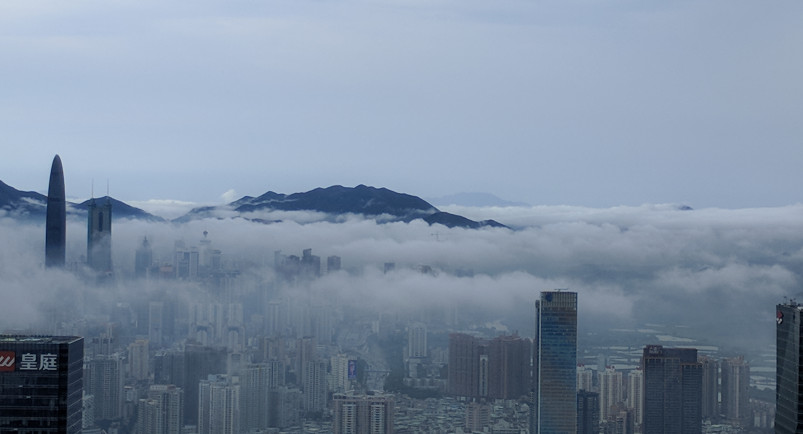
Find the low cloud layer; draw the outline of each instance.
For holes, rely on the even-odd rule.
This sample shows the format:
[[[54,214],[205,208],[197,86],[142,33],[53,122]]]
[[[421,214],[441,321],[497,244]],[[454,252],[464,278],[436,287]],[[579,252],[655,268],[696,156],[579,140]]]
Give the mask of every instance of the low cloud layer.
[[[353,216],[340,223],[321,222],[312,216],[292,215],[306,225],[287,220],[266,225],[242,219],[205,219],[181,225],[128,220],[114,223],[113,258],[118,276],[127,293],[145,295],[154,288],[124,280],[133,273],[134,251],[145,235],[153,243],[155,261],[170,263],[176,240],[197,246],[205,230],[214,247],[222,251],[224,264],[265,271],[263,279],[270,280],[274,251],[299,255],[302,249],[310,248],[326,262],[327,255],[341,256],[344,270],[315,280],[307,290],[314,294],[326,294],[380,311],[450,307],[465,315],[483,315],[527,336],[532,334],[532,305],[539,291],[563,288],[578,292],[581,328],[604,324],[638,325],[650,323],[688,325],[694,334],[719,344],[771,345],[774,305],[787,297],[799,297],[803,254],[803,205],[775,208],[731,210],[713,209],[682,211],[673,206],[651,206],[596,209],[569,207],[498,208],[448,208],[475,219],[492,218],[519,228],[470,230],[428,225],[421,221],[380,224]],[[42,269],[44,227],[0,219],[0,266],[3,328],[26,328],[58,299],[66,297],[69,306],[89,297],[104,297],[68,272]],[[78,261],[85,252],[85,228],[83,222],[73,221],[68,226],[68,262]],[[384,262],[395,262],[395,272],[383,273]],[[421,273],[422,267],[431,267],[432,273]],[[183,289],[192,296],[192,285]]]

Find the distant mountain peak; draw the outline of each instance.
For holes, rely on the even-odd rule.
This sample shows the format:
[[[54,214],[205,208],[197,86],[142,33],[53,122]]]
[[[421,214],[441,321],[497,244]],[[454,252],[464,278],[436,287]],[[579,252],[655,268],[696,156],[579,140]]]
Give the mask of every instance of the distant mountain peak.
[[[418,219],[422,219],[430,224],[441,224],[451,227],[477,228],[482,227],[506,227],[494,221],[476,222],[461,216],[442,212],[428,202],[416,196],[396,192],[384,187],[379,188],[361,184],[354,187],[346,187],[339,185],[315,188],[306,192],[294,193],[288,195],[269,191],[257,197],[245,196],[224,206],[196,208],[174,221],[183,222],[205,218],[227,218],[236,216],[249,218],[254,221],[273,222],[274,218],[264,218],[265,213],[277,211],[303,211],[320,213],[331,221],[338,221],[339,216],[350,214],[360,215],[384,222],[400,221],[407,222]]]

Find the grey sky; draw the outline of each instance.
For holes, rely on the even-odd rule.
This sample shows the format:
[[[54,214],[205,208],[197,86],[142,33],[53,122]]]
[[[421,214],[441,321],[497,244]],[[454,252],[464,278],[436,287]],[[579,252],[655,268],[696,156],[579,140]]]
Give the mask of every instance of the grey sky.
[[[602,207],[648,203],[686,203],[696,207],[746,207],[782,205],[801,202],[803,139],[803,3],[796,1],[765,2],[743,1],[456,1],[289,1],[279,0],[166,2],[153,0],[56,2],[11,0],[0,4],[0,179],[18,189],[45,191],[51,157],[58,152],[64,161],[68,197],[88,197],[92,178],[99,192],[109,178],[114,196],[126,200],[170,199],[219,203],[224,192],[255,195],[271,190],[288,193],[336,184],[351,186],[362,183],[428,197],[464,191],[488,191],[509,200]]]

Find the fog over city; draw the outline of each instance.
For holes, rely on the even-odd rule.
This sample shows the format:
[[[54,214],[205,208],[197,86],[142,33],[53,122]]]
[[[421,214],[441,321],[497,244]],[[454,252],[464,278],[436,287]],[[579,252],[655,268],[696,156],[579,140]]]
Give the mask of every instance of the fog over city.
[[[10,328],[40,327],[53,306],[78,308],[80,299],[89,305],[82,309],[91,314],[93,303],[152,297],[155,290],[182,294],[188,299],[201,297],[204,291],[195,283],[133,281],[134,253],[145,235],[152,242],[155,262],[171,263],[175,240],[197,245],[205,230],[226,264],[242,263],[258,284],[274,282],[273,251],[297,255],[305,247],[322,256],[340,255],[344,268],[293,290],[332,295],[344,302],[389,312],[420,309],[425,306],[457,306],[460,313],[501,325],[503,331],[532,336],[532,304],[537,291],[564,287],[579,292],[580,328],[588,331],[600,327],[641,327],[648,323],[665,323],[691,327],[690,335],[721,345],[766,347],[772,342],[774,302],[799,295],[803,240],[803,206],[731,210],[715,209],[685,210],[672,204],[598,209],[575,207],[529,207],[485,208],[452,206],[443,208],[476,219],[495,219],[513,228],[459,229],[417,221],[378,224],[373,220],[354,215],[338,223],[322,222],[320,213],[288,212],[264,214],[263,218],[282,221],[265,225],[240,218],[206,219],[182,224],[124,220],[114,221],[113,260],[118,281],[109,287],[89,285],[67,271],[42,269],[43,226],[17,223],[7,217],[2,220],[2,296],[16,302],[3,304],[2,327]],[[86,223],[72,219],[68,225],[67,258],[76,261],[86,253]],[[384,262],[395,262],[395,271],[386,275],[382,269]],[[431,266],[434,273],[420,273],[421,266]]]
[[[275,0],[166,2],[155,0],[86,1],[12,0],[0,2],[0,311],[0,332],[18,335],[0,343],[1,384],[55,384],[71,375],[67,404],[72,432],[148,434],[151,426],[166,427],[160,434],[212,434],[208,424],[227,418],[226,433],[362,432],[343,412],[374,405],[384,433],[443,432],[657,432],[656,424],[683,418],[695,433],[766,433],[773,429],[776,407],[776,360],[786,360],[789,385],[795,382],[797,341],[776,339],[776,332],[795,331],[803,297],[803,56],[803,2],[734,0],[646,2],[630,0]],[[646,390],[648,356],[691,370]],[[3,402],[40,393],[0,387],[0,431],[19,421],[5,417]],[[664,409],[690,409],[687,415],[647,411],[649,394],[678,401]],[[54,352],[70,357],[72,371],[56,372]],[[215,404],[211,388],[242,397]],[[789,400],[784,407],[789,414],[802,406]],[[51,343],[49,335],[80,336]]]

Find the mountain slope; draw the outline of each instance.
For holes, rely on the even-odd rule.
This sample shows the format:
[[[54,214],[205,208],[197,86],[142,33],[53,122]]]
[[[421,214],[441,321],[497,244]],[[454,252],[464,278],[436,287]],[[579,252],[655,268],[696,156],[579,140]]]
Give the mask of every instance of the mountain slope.
[[[306,192],[287,195],[270,191],[257,197],[246,196],[225,206],[196,208],[174,222],[184,222],[205,218],[221,218],[242,217],[257,221],[275,222],[275,218],[264,219],[264,214],[277,211],[299,211],[321,213],[321,220],[336,221],[338,216],[356,214],[386,222],[400,221],[407,222],[420,218],[431,224],[442,224],[449,227],[477,228],[484,227],[506,227],[494,221],[476,222],[461,216],[442,212],[423,199],[412,195],[395,192],[386,188],[377,188],[364,185],[359,185],[353,188],[337,185],[325,188],[319,188]]]
[[[24,221],[40,221],[44,223],[46,212],[47,196],[39,193],[30,191],[26,192],[18,190],[0,181],[0,215]],[[133,207],[116,199],[108,197],[94,199],[100,201],[110,200],[112,204],[112,215],[114,220],[132,218],[153,221],[164,221],[163,218],[153,215],[141,209]],[[67,202],[67,217],[86,218],[89,199],[79,204]]]

